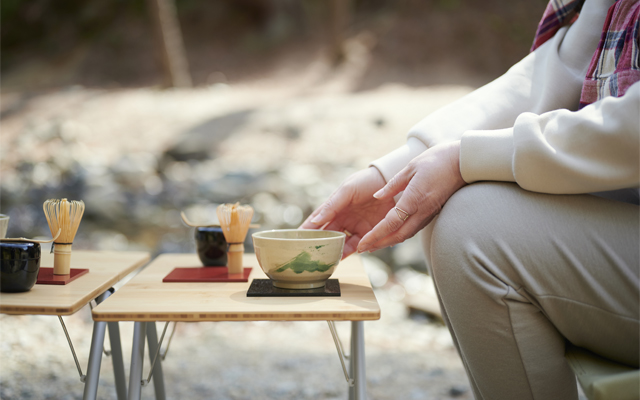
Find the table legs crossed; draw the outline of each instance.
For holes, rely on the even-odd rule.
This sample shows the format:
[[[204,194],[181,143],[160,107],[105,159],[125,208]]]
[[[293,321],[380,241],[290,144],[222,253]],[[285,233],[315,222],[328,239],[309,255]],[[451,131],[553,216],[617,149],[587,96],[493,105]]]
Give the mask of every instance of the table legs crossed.
[[[154,365],[153,362],[158,352],[158,347],[161,345],[158,341],[157,329],[155,323],[152,322],[147,324],[146,329],[149,351],[149,358],[150,362],[153,366],[152,378],[153,380],[156,400],[166,400],[166,397],[164,389],[164,383],[161,359],[159,353],[157,359]]]
[[[158,343],[156,326],[154,322],[134,322],[133,344],[132,349],[128,399],[131,400],[139,400],[141,397],[141,391],[143,384],[143,375],[144,353],[145,337],[147,338],[149,346],[149,355],[151,363],[155,355],[160,344]],[[165,400],[166,396],[165,394],[163,374],[161,364],[161,360],[157,360],[153,368],[152,377],[154,384],[155,394],[157,400]]]
[[[156,352],[159,345],[157,338],[157,333],[155,323],[139,322],[135,322],[134,327],[133,342],[128,397],[129,400],[140,400],[143,378],[144,351],[145,337],[148,339],[150,360]],[[354,385],[349,388],[349,400],[366,400],[366,378],[365,361],[364,338],[364,321],[351,321],[351,333],[349,375],[354,380]],[[153,377],[156,396],[157,400],[165,400],[163,373],[159,359],[155,365],[153,372]]]
[[[142,379],[144,356],[144,349],[146,329],[147,322],[134,322],[134,328],[130,374],[128,400],[139,400],[141,395]]]
[[[85,378],[85,383],[83,399],[86,400],[92,400],[96,399],[100,370],[100,365],[102,357],[103,346],[106,326],[106,322],[94,322],[89,361],[87,370],[87,374]]]
[[[85,383],[83,398],[85,400],[95,400],[97,397],[97,392],[104,344],[105,332],[108,323],[109,326],[109,334],[111,346],[111,352],[115,378],[117,396],[118,400],[126,400],[126,382],[124,376],[124,368],[119,331],[119,327],[117,322],[94,322],[87,372],[84,383]],[[98,297],[95,301],[99,304],[112,294],[112,288]]]
[[[107,324],[109,332],[109,336],[111,348],[111,355],[114,373],[115,383],[118,400],[126,400],[127,396],[126,377],[124,367],[124,363],[118,322],[108,322]]]

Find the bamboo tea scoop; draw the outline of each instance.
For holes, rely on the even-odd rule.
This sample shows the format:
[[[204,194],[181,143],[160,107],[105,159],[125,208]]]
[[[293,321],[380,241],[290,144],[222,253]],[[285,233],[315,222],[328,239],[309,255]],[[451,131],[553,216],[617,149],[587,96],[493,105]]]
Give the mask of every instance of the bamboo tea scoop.
[[[182,212],[181,210],[181,216],[184,223],[188,226],[196,228],[201,227],[219,227],[222,225],[213,223],[209,224],[196,224],[190,221],[187,217],[183,210]],[[250,223],[249,228],[258,228],[261,226],[258,224],[251,224]]]
[[[32,243],[46,244],[54,241],[58,238],[61,233],[62,229],[58,229],[57,233],[52,239],[46,240],[31,239],[20,237],[22,238],[4,238],[0,239],[0,242],[9,241],[34,242]]]

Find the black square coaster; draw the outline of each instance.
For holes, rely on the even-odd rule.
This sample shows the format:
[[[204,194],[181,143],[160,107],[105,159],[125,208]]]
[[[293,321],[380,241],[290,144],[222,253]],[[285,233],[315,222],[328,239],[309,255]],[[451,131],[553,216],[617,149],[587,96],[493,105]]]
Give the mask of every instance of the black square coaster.
[[[311,289],[285,289],[274,287],[270,279],[254,279],[251,284],[247,292],[247,297],[321,297],[332,296],[337,297],[341,296],[340,286],[338,279],[328,279],[324,287]]]

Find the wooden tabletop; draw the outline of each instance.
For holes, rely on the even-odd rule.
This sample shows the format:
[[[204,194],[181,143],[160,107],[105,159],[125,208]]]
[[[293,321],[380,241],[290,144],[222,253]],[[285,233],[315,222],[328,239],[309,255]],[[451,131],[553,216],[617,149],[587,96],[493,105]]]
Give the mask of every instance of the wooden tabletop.
[[[162,283],[163,278],[176,267],[196,267],[201,265],[196,254],[163,254],[156,259],[130,281],[108,299],[92,310],[93,319],[98,321],[236,321],[277,320],[347,320],[356,321],[380,319],[380,309],[365,271],[359,257],[355,255],[341,261],[332,277],[339,280],[341,291],[341,297],[247,297],[246,292],[254,278],[263,279],[267,278],[259,266],[254,254],[244,254],[244,265],[253,269],[248,282],[232,283]]]
[[[0,293],[0,312],[9,314],[69,315],[76,312],[134,270],[149,261],[150,255],[146,252],[110,252],[73,250],[71,257],[71,268],[85,268],[90,269],[88,273],[65,285],[50,285],[36,284],[29,292],[15,293]],[[53,254],[42,251],[41,267],[53,267]]]

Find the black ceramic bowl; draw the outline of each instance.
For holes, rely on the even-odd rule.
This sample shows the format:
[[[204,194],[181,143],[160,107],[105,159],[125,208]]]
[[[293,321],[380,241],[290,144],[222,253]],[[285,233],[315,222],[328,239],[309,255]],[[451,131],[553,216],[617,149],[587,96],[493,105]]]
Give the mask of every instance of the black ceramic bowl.
[[[40,267],[41,253],[40,243],[13,241],[0,242],[0,292],[23,292],[28,291],[35,285]]]
[[[195,237],[198,255],[201,261],[204,266],[226,266],[227,262],[227,244],[221,227],[197,227],[195,230]]]

